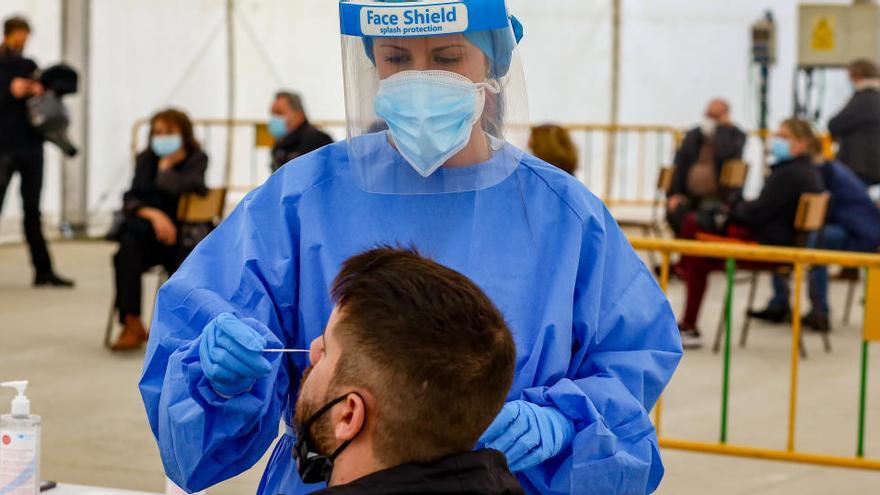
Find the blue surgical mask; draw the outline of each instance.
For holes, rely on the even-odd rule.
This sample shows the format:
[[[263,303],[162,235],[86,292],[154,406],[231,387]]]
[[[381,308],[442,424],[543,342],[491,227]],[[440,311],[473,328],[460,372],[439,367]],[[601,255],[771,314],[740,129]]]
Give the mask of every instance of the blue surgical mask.
[[[470,140],[474,125],[480,120],[485,104],[485,91],[500,93],[498,82],[486,83],[474,83],[463,75],[445,71],[404,71],[381,81],[374,103],[375,113],[387,123],[395,145],[400,153],[423,178],[430,176],[447,161],[466,147]]]
[[[167,157],[181,149],[183,145],[181,134],[173,134],[169,135],[153,136],[151,143],[151,148],[154,153],[161,158]]]
[[[287,125],[286,120],[284,117],[277,115],[272,115],[268,122],[268,129],[271,135],[277,140],[283,138],[287,133]]]
[[[772,137],[770,144],[770,153],[776,160],[778,162],[786,161],[792,158],[790,141],[786,139],[778,137]]]

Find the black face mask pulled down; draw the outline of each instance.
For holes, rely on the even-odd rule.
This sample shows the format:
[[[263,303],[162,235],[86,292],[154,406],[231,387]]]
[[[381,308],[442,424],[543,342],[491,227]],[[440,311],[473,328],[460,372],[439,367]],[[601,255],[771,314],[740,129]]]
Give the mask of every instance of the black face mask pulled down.
[[[333,407],[346,399],[351,394],[346,394],[331,401],[317,411],[302,424],[298,426],[297,431],[298,437],[293,449],[293,456],[297,463],[298,473],[304,483],[311,484],[323,482],[328,483],[331,477],[334,461],[355,438],[345,441],[330,455],[321,454],[311,435],[311,428],[316,421]]]

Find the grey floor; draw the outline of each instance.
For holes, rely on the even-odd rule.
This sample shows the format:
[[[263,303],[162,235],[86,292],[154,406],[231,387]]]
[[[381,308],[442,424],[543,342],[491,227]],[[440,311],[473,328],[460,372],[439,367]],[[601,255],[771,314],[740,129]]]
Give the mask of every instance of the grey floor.
[[[119,355],[106,352],[100,344],[111,293],[110,245],[101,243],[64,243],[53,246],[59,271],[78,280],[77,291],[32,290],[28,284],[30,275],[25,250],[20,246],[0,246],[0,379],[28,378],[32,382],[30,394],[35,412],[44,416],[43,477],[73,483],[155,491],[163,490],[163,473],[136,388],[143,354]],[[680,452],[663,451],[667,474],[659,494],[880,494],[880,473],[801,465]],[[859,345],[858,325],[843,327],[838,324],[833,334],[834,352],[825,355],[816,336],[806,338],[811,357],[802,364],[797,441],[800,450],[850,456],[855,450]],[[773,448],[784,448],[788,398],[789,333],[786,328],[756,325],[747,349],[733,349],[730,442]],[[706,349],[687,354],[665,397],[663,435],[678,438],[713,441],[718,437],[721,375],[720,358]],[[872,352],[867,444],[869,456],[880,458],[880,344]],[[239,477],[213,489],[212,493],[253,493],[262,465]],[[715,279],[701,320],[704,329],[714,329],[720,311],[721,279]],[[670,295],[677,310],[684,290],[680,283],[673,283]],[[844,286],[833,286],[833,306],[842,307]],[[746,292],[743,286],[737,293],[738,315]],[[145,292],[151,296],[156,280],[145,280]],[[8,394],[0,398],[0,411],[8,408]],[[862,316],[860,307],[854,315],[854,322]]]

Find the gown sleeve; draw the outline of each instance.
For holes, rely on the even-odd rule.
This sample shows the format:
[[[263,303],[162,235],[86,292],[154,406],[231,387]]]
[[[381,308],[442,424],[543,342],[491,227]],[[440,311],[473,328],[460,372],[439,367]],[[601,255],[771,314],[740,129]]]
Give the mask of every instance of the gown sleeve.
[[[576,432],[570,446],[557,456],[522,474],[540,493],[567,494],[598,493],[606,495],[631,495],[651,493],[657,488],[664,472],[655,431],[648,414],[675,370],[682,354],[681,342],[674,315],[666,298],[605,207],[597,206],[602,214],[586,218],[573,305],[573,343],[567,375],[554,384],[523,390],[522,399],[539,405],[556,407],[573,422]]]
[[[215,393],[204,375],[198,356],[199,345],[203,328],[220,313],[231,312],[259,332],[268,340],[287,344],[297,326],[296,309],[299,225],[297,221],[297,197],[284,195],[281,177],[273,177],[261,188],[248,195],[228,219],[203,241],[159,293],[140,388],[153,434],[157,440],[166,475],[189,492],[199,491],[243,472],[257,463],[279,433],[279,422],[286,399],[290,377],[286,359],[275,355],[270,358],[273,372],[258,381],[249,392],[226,400]]]

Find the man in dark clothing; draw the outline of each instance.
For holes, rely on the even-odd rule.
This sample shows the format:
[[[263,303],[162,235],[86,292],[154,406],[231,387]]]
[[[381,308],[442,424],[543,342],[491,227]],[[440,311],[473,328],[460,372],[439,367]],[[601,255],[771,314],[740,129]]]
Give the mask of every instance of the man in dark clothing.
[[[679,232],[682,220],[687,213],[696,211],[710,203],[721,204],[732,191],[722,191],[719,182],[723,164],[730,159],[741,159],[746,141],[746,135],[731,122],[729,104],[721,99],[715,99],[707,107],[703,123],[687,133],[675,157],[675,167],[671,186],[668,192],[667,219],[675,232]]]
[[[850,78],[856,92],[841,112],[829,121],[829,130],[834,138],[840,144],[837,159],[850,167],[863,182],[870,186],[880,184],[880,71],[874,62],[864,59],[853,61],[849,68]]]
[[[323,335],[311,344],[309,368],[304,373],[294,418],[296,442],[293,450],[300,476],[305,483],[328,482],[330,486],[317,494],[433,494],[518,495],[524,492],[502,453],[491,449],[473,450],[479,438],[501,410],[513,379],[516,352],[513,338],[500,312],[480,289],[465,276],[407,250],[378,248],[346,260],[331,289],[335,306]]]
[[[369,475],[347,484],[340,485],[317,492],[317,495],[390,495],[439,494],[517,494],[524,493],[513,475],[509,473],[504,455],[500,452],[492,450],[482,450],[475,452],[469,452],[447,458],[431,464],[408,464]]]
[[[3,43],[0,47],[0,211],[13,174],[17,172],[20,176],[20,187],[24,213],[24,230],[35,272],[34,286],[72,287],[74,283],[57,276],[54,272],[45,239],[42,232],[40,205],[43,177],[43,139],[30,123],[26,103],[27,99],[44,92],[40,83],[32,79],[37,67],[33,61],[22,56],[30,31],[28,22],[19,16],[5,20]]]
[[[273,172],[277,170],[290,161],[332,143],[333,139],[328,135],[317,128],[311,125],[306,115],[302,99],[298,94],[286,91],[277,93],[271,109],[272,114],[269,123],[269,130],[277,142],[272,151],[272,162],[271,167]]]

